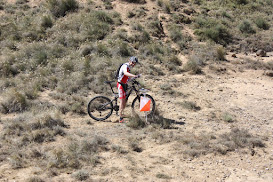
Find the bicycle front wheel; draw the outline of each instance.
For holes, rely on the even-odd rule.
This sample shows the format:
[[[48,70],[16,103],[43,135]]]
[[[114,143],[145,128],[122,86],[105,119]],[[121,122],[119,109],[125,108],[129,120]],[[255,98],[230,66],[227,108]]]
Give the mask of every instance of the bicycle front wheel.
[[[88,104],[88,108],[87,106],[89,116],[95,120],[100,121],[106,120],[106,119],[110,117],[113,111],[113,105],[111,101],[108,97],[102,96],[97,96],[90,100],[90,101]]]
[[[140,97],[143,96],[144,96],[142,93],[139,97],[138,95],[136,98],[135,97],[132,103],[132,110],[140,116],[143,116],[147,114],[147,117],[152,117],[155,111],[155,102],[151,95],[146,94],[145,93],[145,97],[149,98],[151,100],[150,107],[150,111],[140,112]]]

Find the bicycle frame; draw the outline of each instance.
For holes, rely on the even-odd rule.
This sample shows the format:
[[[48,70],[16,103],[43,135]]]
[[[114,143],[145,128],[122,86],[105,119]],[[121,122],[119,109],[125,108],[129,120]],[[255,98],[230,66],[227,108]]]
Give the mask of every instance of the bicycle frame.
[[[118,93],[115,93],[111,84],[112,83],[115,81],[105,81],[106,84],[110,84],[109,85],[113,94],[115,98],[110,101],[112,103],[113,103],[114,110],[117,112],[119,111],[119,106],[117,105]],[[126,102],[127,102],[129,98],[133,91],[137,92],[136,93],[136,95],[138,95],[138,91],[135,86],[135,84],[138,84],[138,82],[134,81],[131,87],[129,87],[126,93]]]

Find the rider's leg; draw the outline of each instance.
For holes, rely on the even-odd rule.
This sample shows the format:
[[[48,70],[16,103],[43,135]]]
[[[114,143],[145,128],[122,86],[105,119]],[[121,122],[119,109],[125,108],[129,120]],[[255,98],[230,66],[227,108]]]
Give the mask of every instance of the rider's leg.
[[[122,119],[124,116],[124,111],[126,104],[126,98],[122,98],[121,100],[120,98],[120,113],[119,114]]]

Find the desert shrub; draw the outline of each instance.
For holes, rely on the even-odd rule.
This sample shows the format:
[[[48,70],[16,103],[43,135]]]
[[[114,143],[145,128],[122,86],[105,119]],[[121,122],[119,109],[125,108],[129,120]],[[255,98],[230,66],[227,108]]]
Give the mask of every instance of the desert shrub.
[[[69,152],[64,150],[65,149],[55,149],[49,157],[47,166],[49,167],[47,168],[66,168],[70,167],[71,168],[78,169],[80,166],[81,165],[79,159],[74,156],[72,156]]]
[[[116,55],[124,57],[127,57],[133,55],[134,51],[127,42],[123,41],[117,41],[114,46],[113,49],[113,54]]]
[[[269,23],[267,23],[265,19],[261,17],[260,17],[255,20],[255,24],[256,24],[258,28],[266,30],[268,30],[270,27]]]
[[[232,16],[226,11],[222,11],[221,16],[229,19],[232,19]]]
[[[81,114],[86,114],[85,109],[84,107],[83,109],[83,104],[81,102],[77,102],[77,101],[73,103],[69,105],[71,105],[71,106],[70,110],[74,113]]]
[[[38,143],[49,142],[54,141],[54,133],[50,130],[47,128],[45,129],[37,130],[32,132],[30,135],[30,141],[32,141]]]
[[[131,11],[129,11],[127,15],[128,18],[133,18],[135,15],[136,17],[136,13],[135,13]]]
[[[163,117],[158,109],[156,109],[154,114],[152,114],[154,115],[148,118],[148,123],[150,123],[154,125],[157,125],[164,129],[168,129],[171,128],[171,123],[172,125],[173,120],[169,119]]]
[[[8,136],[6,137],[10,138],[10,136],[22,136],[25,131],[27,130],[27,126],[25,122],[25,118],[21,117],[17,117],[19,118],[16,118],[12,120],[8,120],[8,121],[4,126],[3,131],[2,135],[3,133],[3,139],[7,138],[4,136]]]
[[[44,29],[51,28],[53,25],[53,21],[51,17],[49,16],[43,16],[41,20],[41,27]]]
[[[222,47],[217,47],[216,51],[217,59],[217,60],[224,61],[226,60],[226,52],[224,48]]]
[[[34,88],[27,88],[25,91],[25,95],[27,99],[32,100],[36,100],[34,99],[38,98],[39,94],[38,96],[38,90]]]
[[[231,42],[231,39],[232,37],[225,25],[224,25],[216,19],[215,18],[211,18],[199,16],[195,20],[195,28],[196,26],[195,34],[199,35],[201,39],[208,39],[212,40],[217,43],[224,45],[225,45]]]
[[[112,1],[110,0],[104,0],[105,9],[109,10],[112,9],[113,9]]]
[[[140,147],[139,139],[137,138],[130,137],[128,140],[128,145],[131,150],[137,152],[142,152],[143,149]]]
[[[115,22],[113,20],[106,12],[102,11],[96,11],[95,10],[94,15],[96,18],[98,20],[105,23],[109,24],[113,24]]]
[[[153,65],[149,65],[148,72],[149,75],[162,76],[164,75],[164,73],[161,69],[156,67]]]
[[[192,2],[193,3],[199,5],[203,4],[202,3],[202,0],[191,0]]]
[[[48,5],[49,9],[54,16],[57,17],[61,17],[66,15],[67,13],[68,12],[77,10],[79,6],[78,2],[75,0],[47,0]]]
[[[75,66],[73,61],[71,60],[65,60],[62,65],[62,67],[64,71],[64,73],[68,73],[73,72],[75,67],[73,66]]]
[[[231,0],[234,2],[240,5],[243,4],[244,5],[248,3],[248,0]]]
[[[140,53],[142,53],[143,57],[152,57],[153,60],[160,63],[164,62],[164,57],[171,55],[173,50],[167,45],[165,45],[160,42],[152,42],[150,43],[145,45],[141,47],[140,48]]]
[[[265,147],[265,145],[261,140],[261,139],[252,135],[245,129],[239,130],[241,129],[236,128],[234,129],[232,129],[231,132],[221,135],[221,142],[225,141],[227,142],[223,144],[229,147],[235,146],[234,147],[236,148],[232,148],[230,149],[234,150],[237,148],[241,148],[248,147],[252,148],[257,147]]]
[[[139,115],[133,112],[133,115],[127,119],[129,119],[129,122],[125,125],[131,128],[136,129],[144,128],[146,125],[145,120],[140,117]]]
[[[235,121],[234,117],[229,113],[227,112],[225,112],[222,117],[225,122],[231,123]]]
[[[131,3],[143,4],[147,2],[144,0],[123,0],[123,1]]]
[[[90,45],[82,45],[79,50],[81,56],[86,56],[90,54],[94,48]]]
[[[144,30],[144,27],[139,23],[135,23],[132,25],[132,29],[135,30],[140,31],[140,32]]]
[[[141,30],[143,31],[140,31],[134,34],[130,37],[128,39],[132,44],[133,42],[133,46],[137,49],[143,46],[148,43],[149,43],[149,42],[151,39],[150,34],[145,30]]]
[[[16,169],[23,168],[25,163],[24,158],[23,160],[23,155],[22,155],[19,153],[14,153],[16,154],[12,154],[9,158],[10,159],[8,159],[12,169]]]
[[[203,63],[202,59],[199,57],[195,55],[192,55],[190,58],[183,67],[185,71],[188,71],[192,73],[193,74],[200,74],[202,73],[202,69],[201,67]]]
[[[189,110],[197,111],[201,109],[200,107],[196,105],[196,103],[189,101],[185,101],[181,103],[182,107]]]
[[[165,180],[169,179],[173,179],[171,177],[165,174],[161,173],[157,173],[156,176],[157,178],[162,179],[167,179]]]
[[[153,17],[151,21],[149,22],[148,27],[150,28],[151,32],[150,32],[153,36],[158,37],[159,37],[159,38],[164,36],[165,35],[162,23],[161,23],[157,17]]]
[[[7,113],[20,112],[24,111],[28,109],[30,105],[28,101],[28,100],[25,95],[15,90],[14,90],[10,92],[6,98],[1,104],[1,112],[3,113]]]
[[[181,31],[182,29],[183,28],[176,26],[172,26],[174,27],[171,27],[169,31],[170,31],[170,38],[175,42],[177,42],[183,39],[183,35]]]
[[[89,174],[88,171],[82,170],[81,170],[74,172],[72,175],[76,180],[83,181],[87,180],[89,178]]]
[[[173,55],[172,56],[171,55],[167,61],[169,63],[173,64],[175,66],[181,66],[182,64],[182,63],[177,56]]]
[[[204,30],[203,35],[208,38],[212,40],[217,43],[224,45],[230,42],[231,36],[231,35],[227,29],[227,28],[222,25],[217,25],[214,27],[212,27]]]
[[[204,133],[198,136],[195,135],[191,133],[184,133],[182,137],[177,137],[178,142],[182,143],[183,153],[192,157],[197,157],[201,155],[205,155],[211,153],[218,153],[224,155],[228,153],[237,149],[244,148],[266,147],[265,146],[265,145],[259,137],[256,137],[250,134],[247,130],[235,128],[231,130],[231,131],[218,136],[215,136],[210,134],[206,134]],[[185,146],[186,144],[186,148],[185,150]]]
[[[49,159],[48,163],[48,167],[51,168],[72,168],[77,169],[84,163],[95,166],[99,161],[98,156],[97,158],[95,154],[99,153],[97,152],[108,150],[107,144],[109,143],[108,140],[103,137],[98,136],[94,136],[92,140],[71,141],[65,148],[61,149],[57,149],[53,151],[52,152]]]
[[[171,14],[172,18],[172,21],[176,24],[182,24],[180,23],[188,24],[192,23],[192,19],[190,17],[183,15],[185,14],[179,14],[173,13]]]
[[[29,177],[26,181],[27,182],[43,182],[45,181],[41,178],[37,176],[31,176],[33,177]]]
[[[16,2],[14,3],[19,4],[23,4],[28,2],[28,0],[16,0]]]
[[[166,83],[165,83],[161,85],[160,84],[160,88],[165,91],[172,89],[172,86],[170,84]]]
[[[248,69],[260,70],[258,69],[266,70],[273,70],[273,64],[272,60],[271,62],[265,62],[254,60],[247,58],[242,62],[246,65],[243,66],[247,68]]]
[[[104,56],[109,56],[110,55],[109,50],[107,45],[102,43],[97,43],[96,50],[96,51],[98,55],[103,57]]]
[[[62,120],[57,116],[54,117],[50,115],[45,115],[38,118],[36,122],[30,123],[30,126],[32,130],[36,130],[46,128],[52,129],[58,126],[67,128],[68,127],[64,122],[63,120]]]
[[[122,149],[124,148],[118,145],[112,145],[111,148],[114,152],[116,152],[120,154],[124,154],[128,153],[128,151],[124,149]]]
[[[5,77],[14,76],[18,74],[19,73],[19,69],[18,71],[16,65],[13,64],[14,59],[11,56],[11,59],[3,60],[4,61],[0,63],[0,76]]]
[[[158,0],[157,2],[158,6],[162,7],[163,9],[166,13],[170,13],[171,11],[171,3],[169,1],[165,0]]]
[[[253,29],[253,28],[251,24],[248,20],[244,20],[239,26],[239,30],[243,33],[249,34],[253,34],[257,32]]]

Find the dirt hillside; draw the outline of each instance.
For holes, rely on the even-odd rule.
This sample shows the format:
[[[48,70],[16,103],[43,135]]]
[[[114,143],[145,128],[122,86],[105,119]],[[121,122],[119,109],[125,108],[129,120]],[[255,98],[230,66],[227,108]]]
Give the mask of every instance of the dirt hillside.
[[[58,65],[54,61],[60,59],[60,65],[66,65],[61,58],[54,58],[45,69],[39,64],[39,69],[29,73],[22,72],[21,76],[8,76],[1,81],[1,90],[0,100],[2,107],[9,106],[5,101],[13,90],[8,87],[16,87],[17,79],[30,88],[29,84],[36,81],[34,77],[29,78],[33,72],[40,71],[40,76],[49,80],[39,83],[40,89],[33,99],[26,99],[35,106],[23,111],[7,112],[1,111],[0,118],[0,181],[6,182],[15,181],[41,182],[108,181],[178,181],[209,181],[213,182],[218,181],[235,182],[246,181],[273,182],[273,77],[266,73],[273,71],[267,68],[273,60],[273,52],[269,52],[263,57],[257,56],[255,52],[248,53],[226,50],[224,61],[213,61],[202,64],[202,71],[198,74],[194,74],[190,71],[185,71],[184,67],[190,59],[193,49],[180,52],[178,44],[172,44],[181,63],[175,67],[177,71],[172,71],[162,62],[143,59],[148,64],[163,70],[164,74],[160,75],[150,74],[147,70],[139,80],[149,90],[149,94],[153,96],[158,111],[162,121],[171,124],[165,128],[159,125],[151,124],[139,129],[134,129],[128,126],[131,118],[126,118],[128,123],[115,123],[118,118],[114,113],[108,120],[99,122],[92,120],[87,114],[86,109],[88,101],[96,95],[106,95],[104,91],[88,90],[81,93],[65,93],[69,90],[60,86],[49,87],[56,82],[60,82],[64,85],[73,85],[76,73],[62,76],[57,75]],[[133,34],[128,13],[133,11],[140,7],[145,7],[145,12],[149,15],[154,14],[162,21],[165,37],[155,38],[162,39],[163,44],[169,44],[170,40],[167,23],[172,20],[171,16],[157,7],[155,1],[149,1],[145,4],[129,3],[125,1],[115,0],[111,4],[114,11],[119,12],[123,23],[113,30],[113,35],[119,30],[125,29],[129,35]],[[91,58],[91,67],[97,68],[109,66],[108,58],[104,54],[97,64],[94,54],[78,60],[77,64],[81,65],[80,60]],[[81,6],[90,6],[96,2],[96,9],[102,9],[104,1],[79,1]],[[192,41],[198,39],[190,25],[184,25],[184,33],[192,36]],[[91,86],[95,87],[98,79],[94,76],[89,80],[75,83],[84,83],[95,80]],[[53,79],[46,71],[55,69],[56,75]],[[54,34],[54,25],[52,32],[48,31],[41,41]],[[28,4],[32,7],[39,6],[38,2],[30,0]],[[73,45],[65,37],[58,41]],[[146,67],[136,66],[136,71],[145,71]],[[131,113],[130,107],[131,99],[126,108],[126,113]],[[83,106],[69,109],[76,102]],[[134,45],[140,55],[141,45]],[[62,82],[55,77],[62,79],[69,78],[69,82]],[[183,7],[189,9],[191,5],[183,2]],[[13,52],[24,50],[19,45]],[[4,54],[9,51],[3,50],[0,56],[4,59]],[[20,88],[18,87],[16,96],[20,98]],[[77,55],[80,47],[70,56]],[[9,0],[9,4],[15,4],[16,0]],[[62,17],[55,21],[61,24]],[[93,46],[91,51],[99,48]],[[145,25],[144,19],[139,22]],[[88,8],[83,12],[90,12]],[[69,25],[61,25],[65,28]]]

